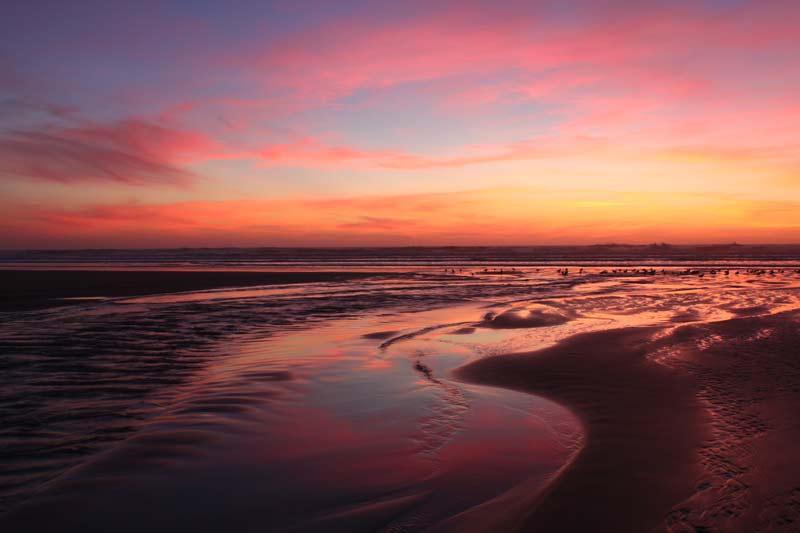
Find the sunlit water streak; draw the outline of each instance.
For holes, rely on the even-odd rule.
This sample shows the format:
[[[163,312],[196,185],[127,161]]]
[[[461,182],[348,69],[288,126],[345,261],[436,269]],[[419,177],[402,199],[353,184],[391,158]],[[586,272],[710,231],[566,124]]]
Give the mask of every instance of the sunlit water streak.
[[[76,478],[96,499],[157,493],[158,506],[191,516],[200,499],[212,507],[232,511],[255,501],[269,526],[292,528],[346,527],[351,519],[396,531],[429,525],[491,499],[525,481],[536,480],[541,489],[582,445],[581,427],[567,409],[535,396],[460,383],[450,378],[450,371],[476,357],[544,348],[572,334],[631,325],[654,324],[667,326],[798,308],[800,274],[690,276],[625,274],[608,278],[594,268],[579,276],[562,276],[545,267],[510,276],[465,273],[449,275],[431,271],[377,280],[209,291],[89,302],[74,307],[3,315],[0,335],[2,362],[0,482],[5,505],[11,508],[38,490],[54,490]],[[570,320],[556,325],[498,329],[485,314],[513,313],[524,320],[531,312],[570,316]],[[197,527],[219,526],[204,513],[195,513]]]

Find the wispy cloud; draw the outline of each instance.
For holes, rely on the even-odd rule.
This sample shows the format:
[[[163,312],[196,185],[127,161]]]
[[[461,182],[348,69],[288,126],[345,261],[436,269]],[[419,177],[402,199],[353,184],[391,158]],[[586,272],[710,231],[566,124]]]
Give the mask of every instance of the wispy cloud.
[[[64,183],[97,182],[113,182],[134,185],[180,185],[189,183],[193,175],[179,166],[188,157],[210,151],[214,144],[203,135],[174,129],[140,120],[126,120],[107,124],[85,124],[75,127],[46,127],[36,130],[13,130],[0,133],[0,173],[9,178],[17,178]]]
[[[429,155],[390,150],[366,149],[354,146],[328,144],[312,138],[303,138],[289,143],[273,144],[254,152],[240,154],[240,157],[250,157],[254,154],[265,163],[307,167],[322,166],[363,166],[402,170],[420,170],[440,168],[454,168],[508,161],[538,159],[574,153],[596,148],[604,144],[602,140],[587,138],[572,137],[567,139],[556,139],[552,137],[543,137],[502,145],[464,146],[449,154]]]

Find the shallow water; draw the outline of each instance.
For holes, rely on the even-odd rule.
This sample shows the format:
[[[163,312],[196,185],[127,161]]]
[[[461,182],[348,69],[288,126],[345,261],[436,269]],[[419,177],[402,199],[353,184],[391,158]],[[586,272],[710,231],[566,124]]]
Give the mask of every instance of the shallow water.
[[[206,531],[236,525],[239,529],[352,529],[400,531],[433,525],[526,483],[526,490],[539,490],[581,448],[581,425],[565,407],[531,395],[459,383],[449,371],[477,357],[543,348],[575,333],[640,324],[674,325],[780,311],[800,307],[800,273],[679,275],[677,268],[656,276],[630,272],[602,276],[600,267],[561,277],[554,268],[532,268],[501,276],[480,270],[444,275],[436,268],[360,281],[210,291],[86,302],[71,307],[2,315],[0,329],[2,357],[0,488],[6,510],[52,497],[94,502],[91,514],[71,506],[62,519],[76,529],[100,530],[123,512],[130,530],[168,526],[168,519]],[[540,322],[541,316],[559,316],[565,320]],[[146,503],[148,513],[134,512]]]

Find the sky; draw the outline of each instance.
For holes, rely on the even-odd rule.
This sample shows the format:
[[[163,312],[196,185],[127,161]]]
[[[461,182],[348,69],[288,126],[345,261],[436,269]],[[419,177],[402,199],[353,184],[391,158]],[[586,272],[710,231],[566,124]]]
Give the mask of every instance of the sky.
[[[384,0],[72,1],[4,1],[0,18],[0,248],[71,248],[221,246],[360,246],[639,243],[799,243],[800,227],[800,2],[759,0],[625,1],[388,1]]]

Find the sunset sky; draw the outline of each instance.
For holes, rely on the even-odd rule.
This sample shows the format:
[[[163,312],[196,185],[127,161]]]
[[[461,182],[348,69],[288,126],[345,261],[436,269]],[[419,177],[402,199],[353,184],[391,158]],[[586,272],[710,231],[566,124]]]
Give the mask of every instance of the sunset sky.
[[[12,0],[3,4],[0,20],[0,248],[325,245],[558,244],[677,242],[800,242],[800,2],[715,0],[649,2],[421,1],[207,1],[140,2]]]

